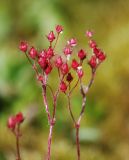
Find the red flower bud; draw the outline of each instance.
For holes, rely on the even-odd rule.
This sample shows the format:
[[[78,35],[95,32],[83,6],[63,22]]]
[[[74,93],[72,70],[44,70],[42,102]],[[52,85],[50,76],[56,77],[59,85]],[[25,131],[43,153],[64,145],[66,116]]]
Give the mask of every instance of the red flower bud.
[[[30,57],[33,59],[35,59],[37,55],[37,50],[33,47],[32,46],[29,52]]]
[[[28,46],[27,42],[21,41],[23,42],[20,42],[19,48],[22,52],[26,52],[28,48]]]
[[[89,39],[90,38],[93,36],[93,32],[91,31],[86,31],[86,35]]]
[[[68,42],[67,40],[68,46],[69,44],[72,48],[73,47],[77,45],[77,40],[74,38],[70,39]]]
[[[92,56],[89,62],[88,63],[91,67],[92,69],[96,68],[97,64],[97,63],[96,59],[97,61],[96,56]]]
[[[98,58],[100,61],[104,61],[106,59],[106,55],[102,52],[100,52],[98,56]]]
[[[54,38],[55,40],[55,36],[52,30],[48,35],[47,37],[49,42],[53,42]]]
[[[47,58],[51,59],[50,58],[54,55],[54,52],[52,48],[50,46],[47,51]]]
[[[15,128],[17,122],[15,116],[10,116],[7,123],[8,128],[12,129],[16,129]]]
[[[57,25],[56,27],[56,31],[58,34],[63,32],[63,27],[61,25]]]
[[[71,65],[73,69],[75,69],[76,70],[79,65],[79,64],[74,58],[72,61],[72,65]]]
[[[84,60],[86,58],[86,54],[82,48],[78,53],[78,57],[82,60]]]
[[[91,40],[90,39],[89,44],[90,48],[94,48],[98,46],[97,45],[95,41]]]
[[[67,90],[67,86],[65,82],[62,81],[60,84],[60,89],[63,93],[64,92]]]
[[[100,49],[96,48],[94,48],[93,51],[97,58],[101,61],[105,60],[106,56]]]
[[[18,123],[22,123],[24,120],[23,114],[20,112],[17,114],[16,115],[16,122]]]
[[[40,57],[38,60],[38,62],[41,68],[46,69],[46,68],[48,64],[48,62],[46,58]]]
[[[47,58],[47,51],[45,49],[43,50],[39,53],[38,57]]]
[[[66,56],[71,54],[72,53],[72,49],[68,46],[66,46],[63,51]]]
[[[68,73],[67,78],[66,76],[66,80],[70,83],[73,79],[72,75],[70,74],[72,73]]]
[[[47,75],[52,71],[52,67],[49,63],[46,69],[45,68],[45,72]]]
[[[65,63],[63,65],[62,63],[61,70],[61,71],[63,75],[67,74],[69,70],[68,65],[69,64]]]
[[[81,77],[85,74],[84,73],[82,69],[77,69],[77,73],[79,78],[83,78]]]
[[[97,58],[98,58],[100,51],[100,49],[99,49],[95,47],[94,49],[93,47],[93,51]]]
[[[55,64],[55,66],[59,68],[59,66],[60,68],[63,63],[61,56],[60,56],[56,59]]]

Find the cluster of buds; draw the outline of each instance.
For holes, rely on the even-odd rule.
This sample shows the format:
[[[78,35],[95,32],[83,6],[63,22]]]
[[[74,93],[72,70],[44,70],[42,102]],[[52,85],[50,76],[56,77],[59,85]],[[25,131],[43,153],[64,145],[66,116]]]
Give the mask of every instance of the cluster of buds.
[[[50,33],[46,36],[50,44],[48,48],[46,49],[41,50],[37,50],[34,46],[30,47],[29,46],[27,42],[21,42],[19,48],[22,52],[25,52],[28,57],[33,60],[34,60],[35,64],[39,66],[39,67],[34,66],[35,69],[39,68],[42,70],[43,74],[38,74],[38,80],[41,80],[42,82],[44,74],[48,76],[52,71],[55,68],[57,68],[59,72],[60,84],[60,90],[65,93],[69,84],[73,79],[73,75],[72,77],[71,72],[72,69],[76,72],[79,79],[80,79],[83,77],[84,73],[82,66],[82,62],[83,63],[85,59],[87,59],[86,63],[89,62],[88,63],[92,69],[96,69],[99,64],[103,61],[104,61],[106,57],[103,51],[99,48],[98,47],[96,43],[92,38],[93,36],[93,32],[89,31],[86,32],[86,36],[88,37],[89,46],[92,50],[92,55],[90,59],[88,61],[87,57],[87,53],[88,54],[84,49],[80,49],[78,52],[73,54],[74,48],[77,44],[77,40],[74,38],[69,39],[67,42],[66,46],[64,47],[62,55],[58,55],[55,50],[55,48],[59,35],[63,32],[63,28],[61,25],[57,25],[55,28],[55,34],[54,31],[50,31]],[[72,59],[71,64],[69,60],[70,60],[72,53],[75,57],[77,54],[78,60],[77,60],[74,58]],[[69,75],[71,76],[70,80],[68,79]],[[53,43],[55,40],[55,45],[53,45]],[[65,77],[66,75],[66,81],[64,81]],[[62,76],[63,78],[60,77]],[[68,85],[67,83],[68,81]]]
[[[17,125],[20,125],[24,120],[23,114],[20,112],[19,113],[13,116],[10,116],[8,119],[8,120],[7,124],[8,128],[14,131]]]
[[[93,53],[90,59],[88,64],[90,65],[93,70],[96,69],[97,66],[106,59],[106,55],[105,54],[98,46],[96,42],[97,41],[95,41],[92,39],[93,33],[94,32],[88,31],[86,33],[87,38],[88,36],[89,42],[89,46],[92,50]]]
[[[78,130],[79,130],[81,118],[84,111],[85,106],[86,102],[86,95],[92,83],[93,83],[95,72],[101,62],[102,63],[106,58],[106,56],[104,52],[100,49],[95,41],[92,37],[93,37],[93,32],[89,31],[86,32],[86,36],[88,39],[88,43],[92,53],[89,60],[88,52],[84,49],[80,48],[77,52],[74,48],[78,45],[78,42],[76,38],[72,38],[67,41],[65,46],[63,47],[62,52],[61,54],[57,54],[56,49],[55,50],[60,34],[63,33],[63,28],[61,25],[57,25],[53,31],[50,31],[46,37],[49,43],[49,47],[42,49],[37,49],[37,48],[33,46],[29,46],[27,42],[23,41],[20,43],[19,48],[26,56],[33,68],[36,74],[38,81],[40,81],[42,86],[43,92],[43,97],[47,116],[50,127],[50,129],[48,141],[48,153],[47,160],[50,160],[50,153],[52,133],[52,129],[55,123],[56,107],[57,98],[60,92],[64,93],[67,96],[68,102],[69,107],[68,107],[71,117],[72,117],[77,134],[76,135],[77,147],[78,159],[80,160],[80,155]],[[79,115],[79,117],[77,121],[75,119],[71,109],[71,104],[70,100],[72,91],[76,88],[79,83],[80,85],[80,92],[82,96],[83,101],[82,102],[82,109]],[[48,78],[51,73],[54,69],[58,71],[58,74],[59,84],[56,91],[57,92],[53,91],[53,87],[50,87],[52,86],[48,84]],[[84,85],[81,79],[85,76],[84,71],[83,64],[88,64],[90,67],[92,72],[91,77],[91,79],[88,85]],[[50,114],[49,107],[46,96],[46,90],[47,86],[49,87],[53,97],[53,112],[54,113]],[[17,115],[16,117],[10,117],[12,118],[8,121],[9,127],[9,128],[14,129],[17,122],[16,119]],[[75,78],[77,79],[77,83],[71,88],[71,84]],[[21,123],[24,118],[21,115],[22,119],[20,123]]]

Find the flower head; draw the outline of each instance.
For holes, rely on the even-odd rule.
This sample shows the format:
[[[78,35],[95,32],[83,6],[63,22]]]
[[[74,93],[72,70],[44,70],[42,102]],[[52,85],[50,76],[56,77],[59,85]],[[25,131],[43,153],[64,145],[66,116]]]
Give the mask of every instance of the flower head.
[[[79,64],[74,58],[72,61],[72,65],[71,65],[73,69],[75,69],[76,70],[79,65]]]
[[[96,68],[97,64],[97,60],[96,56],[93,55],[90,59],[88,63],[91,67],[92,69]]]
[[[49,42],[53,42],[55,38],[54,32],[52,30],[48,35],[47,37]]]
[[[57,25],[56,27],[56,31],[59,35],[59,33],[63,33],[63,27],[61,25]]]
[[[90,48],[94,48],[98,46],[97,45],[95,41],[94,40],[90,40],[89,43]]]
[[[7,125],[9,129],[15,129],[16,123],[17,123],[16,118],[15,116],[10,116],[8,119]]]
[[[67,90],[67,86],[65,82],[63,80],[60,84],[60,89],[63,93],[64,92]]]
[[[66,79],[69,83],[73,80],[73,77],[71,73],[68,73]]]
[[[66,46],[63,51],[66,56],[69,55],[71,55],[72,51],[71,47],[70,46]]]
[[[33,47],[31,47],[30,51],[29,49],[29,54],[32,59],[35,59],[37,55],[37,50]]]
[[[16,114],[15,118],[16,116],[16,122],[18,123],[22,123],[24,120],[23,114],[20,112],[17,114]]]
[[[69,44],[72,48],[73,47],[77,45],[77,40],[74,38],[70,39],[68,42],[67,40],[68,46]]]
[[[53,48],[49,47],[47,51],[47,58],[49,58],[49,59],[54,56],[54,53]]]
[[[69,69],[68,65],[69,64],[66,63],[62,64],[61,68],[60,68],[63,75],[66,75],[68,73]]]
[[[93,32],[88,30],[86,31],[86,35],[89,39],[90,38],[93,36]]]
[[[82,78],[82,77],[84,74],[83,70],[81,69],[83,68],[78,68],[77,71],[78,77],[81,78]]]
[[[22,52],[26,52],[28,48],[28,46],[27,42],[23,41],[21,41],[19,47],[19,48]]]
[[[57,57],[57,58],[55,62],[55,66],[59,68],[60,67],[62,66],[63,62],[61,56]]]
[[[84,60],[86,58],[86,54],[84,50],[82,48],[78,53],[78,57],[82,60]]]

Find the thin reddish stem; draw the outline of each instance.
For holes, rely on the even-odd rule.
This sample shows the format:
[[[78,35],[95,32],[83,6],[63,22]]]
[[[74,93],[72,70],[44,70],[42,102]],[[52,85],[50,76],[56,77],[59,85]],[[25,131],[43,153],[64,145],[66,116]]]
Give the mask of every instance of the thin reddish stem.
[[[21,160],[20,151],[19,139],[20,131],[20,125],[18,123],[16,134],[15,133],[16,139],[16,147],[17,155],[16,160]]]
[[[79,126],[76,126],[76,139],[77,151],[77,160],[80,160],[80,145],[79,132]]]
[[[74,116],[72,112],[71,107],[70,95],[68,93],[67,97],[68,101],[68,106],[69,112],[74,123],[75,126],[76,122]]]
[[[49,133],[48,142],[48,149],[47,156],[46,160],[50,160],[51,152],[51,147],[52,137],[53,125],[50,125]]]
[[[79,78],[76,83],[73,87],[69,92],[70,95],[77,86],[79,81]]]
[[[36,74],[38,77],[39,73],[36,66],[35,67],[35,63],[34,65],[25,51],[25,54],[29,62],[36,73]]]
[[[47,85],[43,84],[42,85],[43,93],[42,91],[43,97],[45,108],[47,114],[49,125],[51,122],[51,118],[49,109],[46,95],[46,86]]]
[[[53,48],[54,50],[56,46],[58,41],[59,37],[60,34],[58,32],[55,44]]]

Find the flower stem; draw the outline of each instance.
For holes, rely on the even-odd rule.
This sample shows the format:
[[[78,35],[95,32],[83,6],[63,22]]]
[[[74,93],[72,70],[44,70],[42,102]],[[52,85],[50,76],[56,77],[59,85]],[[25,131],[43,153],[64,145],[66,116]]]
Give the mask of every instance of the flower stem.
[[[80,146],[79,133],[80,125],[76,125],[76,139],[77,153],[77,160],[80,160]]]
[[[45,160],[50,160],[51,152],[51,147],[52,137],[53,125],[50,125],[49,133],[48,142],[48,146],[47,159]]]
[[[19,138],[20,132],[19,134],[20,130],[20,125],[17,126],[17,131],[15,135],[16,135],[16,149],[17,155],[16,160],[21,160],[20,151]]]

